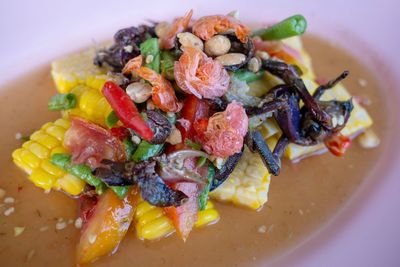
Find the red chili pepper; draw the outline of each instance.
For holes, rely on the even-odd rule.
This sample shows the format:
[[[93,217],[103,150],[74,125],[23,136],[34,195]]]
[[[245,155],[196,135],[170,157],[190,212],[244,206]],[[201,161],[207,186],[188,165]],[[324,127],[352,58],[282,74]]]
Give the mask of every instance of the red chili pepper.
[[[133,102],[123,89],[113,82],[108,81],[104,85],[102,91],[103,94],[123,124],[127,127],[135,131],[139,136],[148,141],[149,141],[154,137],[154,133],[141,116]]]
[[[338,156],[343,156],[346,150],[350,147],[351,143],[351,139],[347,136],[339,135],[337,135],[325,140],[325,144],[326,146],[333,155]]]
[[[130,134],[128,129],[124,127],[114,127],[110,129],[111,134],[115,137],[116,137],[120,140],[124,140],[125,138],[129,137]]]

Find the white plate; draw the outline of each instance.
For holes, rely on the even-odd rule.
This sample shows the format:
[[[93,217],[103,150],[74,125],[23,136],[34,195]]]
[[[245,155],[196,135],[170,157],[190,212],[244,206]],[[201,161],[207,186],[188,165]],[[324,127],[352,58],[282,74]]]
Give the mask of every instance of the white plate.
[[[194,9],[196,17],[207,14],[226,13],[233,10],[240,10],[240,18],[247,22],[265,22],[278,20],[296,13],[305,14],[309,23],[309,31],[319,34],[344,46],[357,56],[375,72],[387,88],[389,110],[390,140],[394,146],[380,159],[387,162],[385,175],[377,179],[368,179],[342,212],[326,227],[309,240],[278,260],[273,264],[283,266],[400,266],[400,214],[399,210],[400,198],[400,157],[397,151],[400,145],[396,138],[400,130],[398,110],[397,106],[400,101],[400,59],[399,52],[400,44],[399,17],[400,4],[397,0],[363,1],[334,0],[330,1],[249,1],[213,1],[209,3],[202,1],[99,1],[81,1],[77,0],[61,1],[42,0],[36,1],[14,1],[0,2],[0,70],[2,83],[62,55],[88,45],[95,40],[101,41],[110,37],[115,30],[125,26],[134,25],[146,19],[169,19],[186,11],[190,8]],[[379,175],[376,170],[371,170],[371,175]]]

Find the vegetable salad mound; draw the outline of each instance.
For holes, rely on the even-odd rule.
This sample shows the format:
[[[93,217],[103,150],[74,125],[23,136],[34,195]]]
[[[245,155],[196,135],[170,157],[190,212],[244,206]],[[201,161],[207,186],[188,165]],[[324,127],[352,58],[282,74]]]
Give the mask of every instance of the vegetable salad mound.
[[[170,22],[163,22],[122,29],[115,33],[113,43],[109,46],[76,54],[52,63],[52,73],[59,93],[49,100],[48,109],[62,112],[62,118],[46,124],[18,149],[13,152],[13,161],[29,174],[30,180],[45,190],[56,189],[78,198],[80,214],[83,224],[77,253],[78,265],[92,262],[101,256],[114,252],[130,227],[134,227],[139,238],[149,240],[159,239],[175,232],[185,242],[194,228],[217,223],[219,215],[210,198],[256,209],[260,208],[267,200],[271,175],[279,176],[282,156],[296,159],[326,147],[334,156],[342,156],[352,143],[350,137],[371,127],[372,121],[365,109],[351,98],[340,82],[350,74],[345,71],[332,79],[317,83],[308,56],[302,47],[299,37],[306,31],[307,23],[303,16],[295,15],[269,27],[253,31],[233,15],[212,15],[195,19],[191,10],[184,15]]]

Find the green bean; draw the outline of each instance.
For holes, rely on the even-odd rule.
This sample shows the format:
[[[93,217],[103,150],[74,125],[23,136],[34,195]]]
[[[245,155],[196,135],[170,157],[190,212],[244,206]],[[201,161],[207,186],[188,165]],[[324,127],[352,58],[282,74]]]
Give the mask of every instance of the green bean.
[[[215,170],[213,165],[210,162],[208,165],[208,171],[207,178],[208,182],[206,186],[203,189],[198,198],[199,210],[204,210],[206,207],[208,201],[208,197],[211,185],[213,179],[215,174]]]
[[[51,156],[51,163],[63,169],[69,173],[76,176],[80,178],[89,184],[95,187],[97,193],[100,194],[104,193],[106,189],[106,184],[92,174],[91,168],[89,166],[82,164],[75,165],[71,163],[71,156],[67,154],[61,153],[57,153]]]
[[[164,77],[165,77],[169,80],[174,80],[174,69],[175,57],[172,51],[162,51],[161,54],[161,71]]]
[[[240,80],[242,81],[251,82],[258,80],[264,75],[264,72],[262,71],[260,71],[256,73],[242,69],[234,72],[234,76]]]
[[[55,153],[51,158],[51,163],[63,169],[69,173],[75,176],[80,178],[90,185],[94,186],[97,194],[101,195],[106,191],[107,185],[102,181],[98,178],[92,174],[92,171],[90,167],[84,164],[75,164],[77,165],[71,163],[71,157],[69,154],[59,153]],[[124,198],[129,189],[129,186],[110,186],[110,189],[113,190],[116,195],[120,198]]]
[[[107,127],[112,128],[119,120],[119,119],[116,114],[115,111],[111,111],[107,117],[106,118],[105,122],[107,126]]]
[[[126,158],[131,160],[132,156],[137,148],[137,145],[134,144],[130,138],[125,138],[123,141],[123,143],[125,148]]]
[[[138,162],[146,160],[159,154],[165,145],[161,144],[151,144],[144,140],[142,140],[138,146],[132,157],[133,161]]]
[[[77,103],[77,98],[74,94],[70,93],[66,94],[58,94],[54,96],[49,100],[48,105],[48,109],[51,110],[55,111],[71,109],[75,107]]]
[[[160,73],[160,52],[159,43],[157,38],[150,38],[140,44],[140,50],[145,62],[144,66],[145,66],[152,69],[158,73]]]
[[[264,40],[279,40],[287,38],[294,36],[302,35],[306,30],[307,26],[307,22],[305,18],[301,15],[294,15],[284,20],[265,29],[261,29],[254,32],[254,35],[258,35]]]

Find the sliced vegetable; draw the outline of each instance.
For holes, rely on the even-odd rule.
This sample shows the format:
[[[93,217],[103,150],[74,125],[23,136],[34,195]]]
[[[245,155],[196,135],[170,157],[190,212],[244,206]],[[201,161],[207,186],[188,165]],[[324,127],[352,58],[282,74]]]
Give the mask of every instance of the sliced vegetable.
[[[106,189],[106,184],[92,174],[91,168],[89,166],[82,164],[75,165],[71,163],[71,155],[60,153],[55,153],[51,158],[51,163],[80,178],[89,184],[95,187],[97,193],[100,195],[104,193]]]
[[[106,159],[116,161],[125,161],[125,153],[123,145],[117,137],[113,136],[112,132],[90,122],[78,117],[71,117],[71,127],[66,131],[64,139],[64,146],[71,152],[73,163],[80,164],[86,164],[93,168],[98,167],[101,160]]]
[[[181,132],[182,136],[182,140],[185,140],[187,138],[191,138],[195,137],[196,133],[194,126],[194,122],[203,119],[208,118],[209,114],[209,104],[204,100],[199,99],[193,95],[189,95],[184,102],[184,105],[181,113],[181,117],[188,122],[188,127],[185,127],[180,124],[176,125]]]
[[[172,220],[175,227],[179,236],[180,236],[185,242],[198,218],[198,203],[197,199],[198,193],[198,185],[195,183],[189,183],[186,182],[182,183],[177,183],[171,186],[173,189],[178,190],[186,194],[189,198],[186,203],[178,207],[171,207],[163,208],[169,218]]]
[[[100,195],[104,193],[106,189],[107,185],[98,178],[92,174],[92,171],[90,167],[84,164],[78,164],[76,165],[71,163],[71,156],[67,154],[61,153],[55,153],[51,159],[51,163],[63,169],[69,173],[74,175],[80,178],[89,184],[95,187],[97,193]],[[111,186],[111,188],[118,197],[123,198],[126,194],[128,190],[128,187],[118,186]]]
[[[48,105],[48,109],[53,111],[66,110],[71,109],[75,107],[77,103],[77,98],[75,94],[69,93],[67,94],[58,94],[54,96],[49,100]]]
[[[201,145],[197,143],[192,141],[189,139],[185,139],[184,141],[185,145],[186,145],[191,148],[195,150],[201,150]]]
[[[249,82],[247,83],[252,82],[258,80],[264,75],[264,71],[260,71],[256,73],[243,69],[241,69],[236,71],[235,70],[234,75],[235,77],[242,81]]]
[[[102,91],[107,100],[123,124],[137,133],[141,137],[146,140],[150,141],[153,137],[153,132],[143,119],[138,111],[136,107],[124,90],[117,85],[113,82],[107,81],[102,90]]]
[[[265,29],[261,29],[254,32],[255,35],[259,35],[263,40],[278,40],[288,38],[293,36],[302,35],[306,30],[307,26],[307,22],[305,18],[301,15],[294,15],[284,20]]]
[[[87,222],[83,226],[82,232],[77,250],[77,261],[79,265],[90,263],[94,261],[101,256],[114,252],[117,247],[124,237],[132,221],[134,214],[137,202],[139,198],[135,189],[131,189],[124,199],[120,199],[110,190],[100,197],[97,203],[94,207],[93,214],[89,217]]]
[[[215,170],[212,164],[208,164],[208,168],[207,177],[208,182],[207,185],[205,185],[198,198],[199,210],[204,210],[206,207],[208,201],[208,197],[213,179],[215,175]]]
[[[202,167],[206,162],[207,158],[205,157],[201,157],[197,160],[196,165],[196,167]]]
[[[169,80],[174,80],[174,64],[176,59],[173,52],[165,50],[161,52],[161,72],[164,77],[165,77]]]
[[[118,116],[116,115],[115,111],[111,111],[107,117],[106,118],[105,122],[107,126],[107,127],[112,128],[119,120]]]
[[[137,148],[137,145],[134,144],[130,138],[125,138],[123,141],[123,142],[125,149],[126,157],[127,159],[131,159],[134,153]]]
[[[135,162],[139,162],[145,160],[146,160],[159,154],[163,148],[164,146],[164,144],[151,144],[146,141],[143,140],[138,146],[133,155],[132,158]]]
[[[145,66],[152,69],[158,73],[160,73],[160,51],[158,38],[150,38],[140,44],[140,49],[142,57],[143,56],[145,64],[144,66]]]

